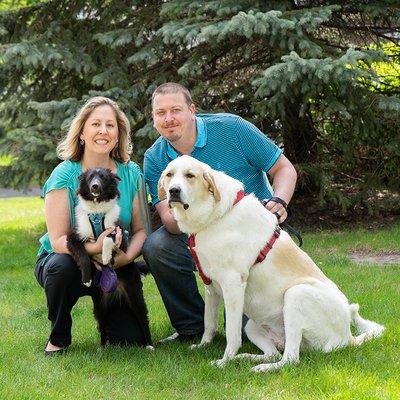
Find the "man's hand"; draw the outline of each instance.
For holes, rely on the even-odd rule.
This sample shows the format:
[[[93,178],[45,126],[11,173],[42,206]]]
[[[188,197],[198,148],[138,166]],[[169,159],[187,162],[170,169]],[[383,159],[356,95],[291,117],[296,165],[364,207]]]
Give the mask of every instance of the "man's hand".
[[[284,205],[276,201],[275,202],[273,197],[272,199],[268,200],[264,200],[263,203],[265,204],[265,208],[277,216],[279,224],[285,221],[288,215],[286,209]]]

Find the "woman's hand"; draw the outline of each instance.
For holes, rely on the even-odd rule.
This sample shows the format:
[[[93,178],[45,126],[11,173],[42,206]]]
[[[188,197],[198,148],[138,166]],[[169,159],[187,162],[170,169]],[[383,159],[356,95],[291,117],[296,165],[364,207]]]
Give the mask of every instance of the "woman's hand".
[[[118,225],[115,229],[116,236],[115,237],[114,248],[115,250],[119,249],[122,242],[123,236],[123,232],[122,230]]]
[[[104,238],[109,234],[113,232],[115,228],[113,227],[109,227],[111,228],[108,228],[100,234],[96,241],[97,242],[86,242],[85,244],[85,248],[88,254],[91,256],[98,254],[102,252],[103,242]]]
[[[132,261],[128,255],[120,249],[118,248],[116,248],[116,253],[114,257],[114,263],[113,268],[116,269],[123,266],[128,264]]]
[[[127,254],[117,247],[115,250],[116,253],[114,257],[114,263],[113,268],[115,269],[123,266],[126,265],[132,261],[128,256]],[[101,271],[102,267],[102,255],[100,254],[96,254],[91,257],[96,268],[97,269]]]
[[[126,265],[132,261],[126,253],[120,249],[120,246],[122,242],[123,236],[123,230],[119,227],[115,228],[116,233],[114,246],[114,250],[116,253],[114,257],[114,262],[113,269],[118,268],[123,266]]]
[[[100,244],[101,244],[100,252],[99,250],[98,253],[92,255],[92,259],[97,269],[101,270],[102,258],[102,246],[104,238],[110,233],[114,231],[115,233],[114,251],[116,251],[114,268],[117,268],[127,264],[131,261],[127,254],[120,249],[123,237],[123,230],[119,227],[115,228],[110,228],[105,231],[99,236],[97,240],[93,245],[90,250],[97,251]]]

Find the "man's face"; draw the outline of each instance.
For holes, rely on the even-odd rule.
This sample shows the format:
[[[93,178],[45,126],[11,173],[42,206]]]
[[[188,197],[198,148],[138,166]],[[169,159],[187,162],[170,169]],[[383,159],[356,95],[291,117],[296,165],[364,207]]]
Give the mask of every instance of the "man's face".
[[[193,132],[195,132],[195,108],[194,104],[188,105],[183,94],[181,93],[173,93],[171,94],[157,94],[153,100],[153,118],[154,126],[159,133],[161,135],[170,142],[173,143],[178,141],[185,136],[189,135]]]

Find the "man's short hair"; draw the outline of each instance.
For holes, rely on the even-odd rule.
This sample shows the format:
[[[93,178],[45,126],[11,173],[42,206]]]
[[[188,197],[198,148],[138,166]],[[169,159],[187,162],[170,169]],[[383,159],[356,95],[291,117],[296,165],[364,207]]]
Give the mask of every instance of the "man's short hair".
[[[152,95],[152,106],[156,95],[182,93],[188,106],[190,106],[194,104],[190,93],[188,89],[182,85],[174,82],[168,82],[160,85],[155,89]]]

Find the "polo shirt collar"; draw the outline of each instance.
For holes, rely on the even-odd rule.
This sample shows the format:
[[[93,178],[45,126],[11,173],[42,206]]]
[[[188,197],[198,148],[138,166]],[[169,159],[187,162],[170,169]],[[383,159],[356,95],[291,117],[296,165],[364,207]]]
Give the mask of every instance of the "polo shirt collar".
[[[196,126],[197,138],[192,152],[197,148],[201,148],[205,146],[207,141],[207,135],[205,125],[203,120],[201,117],[195,116],[196,122]],[[174,159],[178,157],[180,155],[179,154],[174,148],[167,140],[167,153],[170,159]]]

